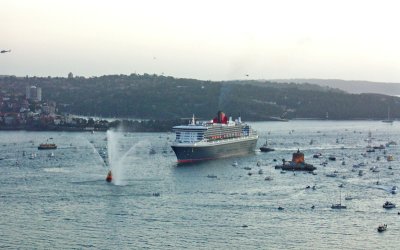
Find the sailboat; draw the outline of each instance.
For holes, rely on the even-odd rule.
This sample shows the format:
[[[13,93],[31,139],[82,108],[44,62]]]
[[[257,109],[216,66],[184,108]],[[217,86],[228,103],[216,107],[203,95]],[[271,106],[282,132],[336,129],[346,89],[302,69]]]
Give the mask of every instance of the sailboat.
[[[332,204],[331,208],[334,209],[344,209],[348,208],[346,206],[341,204],[341,189],[340,192],[340,202],[337,204]]]
[[[386,120],[382,120],[382,122],[387,123],[393,123],[394,120],[390,118],[390,106],[388,106],[388,112],[387,119]]]

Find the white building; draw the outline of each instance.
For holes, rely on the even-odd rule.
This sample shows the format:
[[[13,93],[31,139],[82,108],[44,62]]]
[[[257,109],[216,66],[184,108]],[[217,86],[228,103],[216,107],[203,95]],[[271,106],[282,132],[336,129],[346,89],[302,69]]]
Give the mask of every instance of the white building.
[[[42,91],[40,87],[32,86],[27,86],[26,89],[26,98],[30,100],[39,101],[43,100],[42,99]]]

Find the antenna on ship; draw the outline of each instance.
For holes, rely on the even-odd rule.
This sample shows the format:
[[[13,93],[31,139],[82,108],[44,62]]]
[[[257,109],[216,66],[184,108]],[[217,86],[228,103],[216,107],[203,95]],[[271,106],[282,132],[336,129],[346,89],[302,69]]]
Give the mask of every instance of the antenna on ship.
[[[241,123],[241,113],[239,111],[238,119],[238,123]]]

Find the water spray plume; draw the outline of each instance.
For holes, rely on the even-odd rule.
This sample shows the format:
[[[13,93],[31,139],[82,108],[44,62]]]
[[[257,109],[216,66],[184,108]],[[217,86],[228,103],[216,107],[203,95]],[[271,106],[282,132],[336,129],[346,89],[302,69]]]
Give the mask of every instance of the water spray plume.
[[[110,173],[112,177],[112,182],[117,185],[123,185],[123,176],[125,175],[126,167],[133,164],[131,162],[139,159],[133,155],[146,150],[147,154],[151,144],[147,141],[140,141],[131,146],[127,151],[119,149],[121,144],[122,146],[123,133],[109,130],[107,131],[108,153],[108,161],[109,165]]]

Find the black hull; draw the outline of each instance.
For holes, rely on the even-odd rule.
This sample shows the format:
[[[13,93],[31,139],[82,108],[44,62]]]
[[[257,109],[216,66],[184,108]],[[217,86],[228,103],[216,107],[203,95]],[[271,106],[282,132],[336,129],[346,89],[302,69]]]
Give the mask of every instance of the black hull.
[[[188,163],[202,161],[238,156],[246,155],[255,152],[256,142],[257,144],[257,138],[252,139],[243,140],[226,143],[217,143],[213,144],[196,146],[197,145],[186,145],[188,146],[175,145],[171,146],[175,153],[177,157],[178,163]]]
[[[260,151],[263,152],[269,152],[274,151],[276,150],[271,148],[265,147],[260,147]]]

